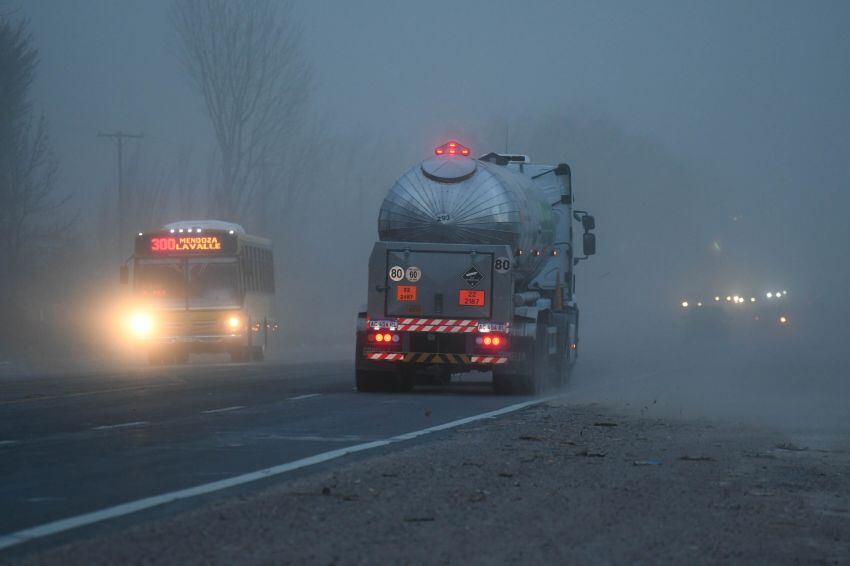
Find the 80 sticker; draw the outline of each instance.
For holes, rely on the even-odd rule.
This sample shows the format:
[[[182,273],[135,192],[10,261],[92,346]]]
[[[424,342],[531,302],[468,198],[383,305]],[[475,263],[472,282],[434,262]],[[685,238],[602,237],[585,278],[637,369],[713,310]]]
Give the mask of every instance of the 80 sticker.
[[[400,266],[394,266],[389,269],[388,275],[391,280],[395,282],[400,282],[404,278],[405,272],[404,268]]]
[[[506,257],[498,257],[494,262],[494,268],[497,272],[502,273],[507,273],[511,268],[511,260]]]

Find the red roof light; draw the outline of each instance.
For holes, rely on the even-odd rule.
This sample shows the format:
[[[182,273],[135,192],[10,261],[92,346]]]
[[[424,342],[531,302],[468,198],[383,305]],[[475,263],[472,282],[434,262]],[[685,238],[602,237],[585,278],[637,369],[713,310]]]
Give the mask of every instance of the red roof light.
[[[434,149],[435,155],[447,155],[454,156],[459,154],[463,156],[469,156],[471,152],[469,148],[462,145],[455,141],[450,141]]]

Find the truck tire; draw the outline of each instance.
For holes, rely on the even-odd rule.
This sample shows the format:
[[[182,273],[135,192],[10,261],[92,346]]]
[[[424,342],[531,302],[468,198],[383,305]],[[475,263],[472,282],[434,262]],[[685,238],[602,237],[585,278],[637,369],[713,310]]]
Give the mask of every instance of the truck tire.
[[[395,373],[357,369],[355,371],[356,387],[359,392],[389,392],[398,390],[398,380]]]
[[[545,319],[541,318],[537,323],[535,340],[528,345],[527,360],[523,365],[521,373],[509,374],[494,370],[493,375],[493,383],[494,391],[498,394],[509,394],[530,395],[544,393],[553,379],[551,366],[549,362],[547,324]]]

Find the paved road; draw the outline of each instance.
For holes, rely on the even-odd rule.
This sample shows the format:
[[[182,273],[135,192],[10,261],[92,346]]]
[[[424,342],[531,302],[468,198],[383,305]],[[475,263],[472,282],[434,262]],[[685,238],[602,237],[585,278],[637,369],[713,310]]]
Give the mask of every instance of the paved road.
[[[485,384],[474,384],[412,395],[361,395],[353,391],[352,368],[346,364],[297,365],[201,365],[90,374],[10,378],[0,379],[0,509],[0,535],[143,498],[226,478],[340,448],[414,431],[517,403],[523,398],[494,396]]]

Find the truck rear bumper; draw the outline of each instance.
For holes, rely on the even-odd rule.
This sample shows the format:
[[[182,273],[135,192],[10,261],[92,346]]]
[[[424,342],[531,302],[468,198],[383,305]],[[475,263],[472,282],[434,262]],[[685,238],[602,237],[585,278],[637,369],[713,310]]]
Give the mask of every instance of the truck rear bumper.
[[[412,352],[364,352],[364,358],[370,361],[397,362],[423,364],[471,365],[484,364],[496,365],[508,363],[511,358],[510,354],[492,354],[488,355],[476,354],[446,353]]]

